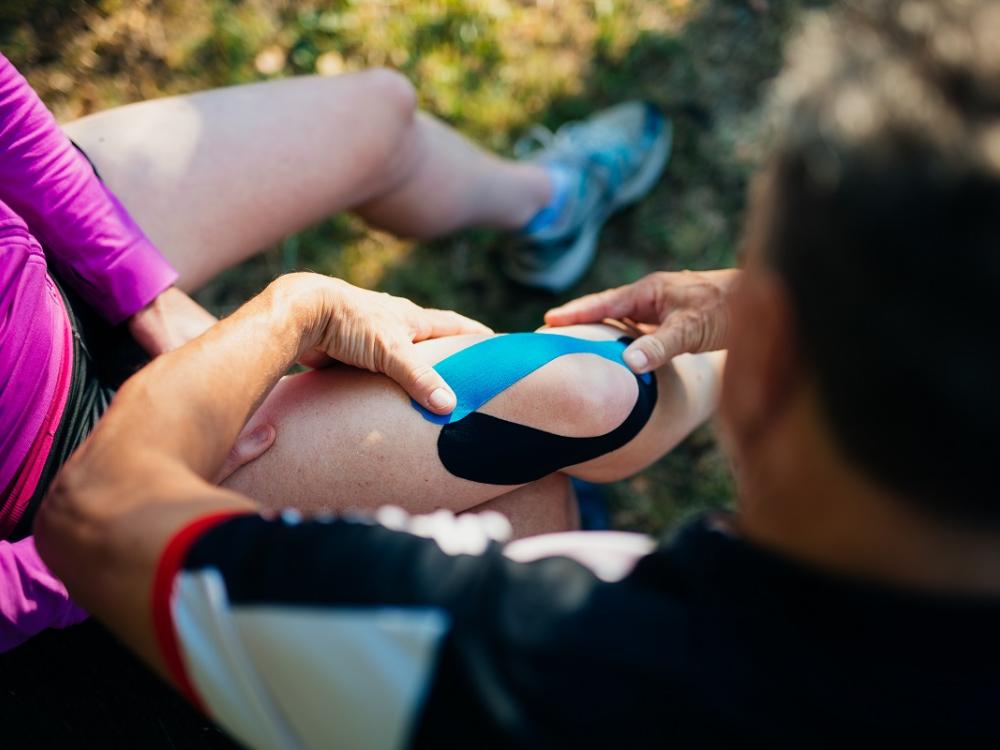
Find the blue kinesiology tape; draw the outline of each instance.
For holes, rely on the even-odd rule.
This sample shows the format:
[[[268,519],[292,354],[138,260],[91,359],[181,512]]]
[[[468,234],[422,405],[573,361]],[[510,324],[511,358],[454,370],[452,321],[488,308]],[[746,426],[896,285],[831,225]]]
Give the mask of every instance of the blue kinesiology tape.
[[[531,482],[560,469],[588,461],[621,447],[640,432],[654,409],[657,395],[655,378],[649,374],[635,376],[639,387],[636,403],[625,421],[611,432],[599,436],[576,438],[557,435],[478,412],[479,408],[529,374],[560,356],[583,353],[594,354],[628,369],[621,355],[631,341],[627,339],[594,341],[555,334],[515,333],[488,339],[456,353],[438,363],[435,368],[452,388],[457,396],[457,408],[447,416],[435,415],[414,401],[413,405],[427,421],[443,425],[438,440],[438,453],[443,465],[453,475],[482,483],[509,485]]]
[[[594,354],[629,369],[622,357],[629,340],[590,340],[556,334],[540,333],[512,333],[484,340],[452,355],[437,363],[434,368],[444,379],[456,394],[457,404],[453,412],[447,415],[434,414],[413,400],[413,406],[429,421],[439,424],[447,424],[461,420],[528,375],[558,357],[573,354]],[[642,376],[647,384],[651,377],[647,374]]]

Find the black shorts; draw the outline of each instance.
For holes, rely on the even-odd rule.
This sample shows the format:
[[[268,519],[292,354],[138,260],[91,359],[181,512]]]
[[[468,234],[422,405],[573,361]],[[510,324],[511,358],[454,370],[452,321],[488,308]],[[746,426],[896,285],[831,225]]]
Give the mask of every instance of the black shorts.
[[[61,293],[73,333],[73,361],[69,390],[64,410],[36,488],[22,516],[9,538],[12,542],[30,535],[34,516],[41,501],[58,471],[94,428],[109,406],[114,393],[126,379],[148,362],[148,356],[130,335],[126,325],[112,326],[106,322],[76,294],[51,275]]]

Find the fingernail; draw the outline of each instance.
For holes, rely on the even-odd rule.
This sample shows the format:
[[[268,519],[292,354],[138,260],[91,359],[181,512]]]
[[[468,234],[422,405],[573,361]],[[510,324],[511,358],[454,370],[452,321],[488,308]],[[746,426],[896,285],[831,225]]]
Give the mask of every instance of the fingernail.
[[[627,364],[635,371],[643,371],[649,364],[648,358],[642,350],[636,349],[625,351],[624,358]]]
[[[437,410],[442,410],[454,406],[454,397],[450,392],[442,388],[436,388],[431,394],[428,401],[431,408]]]
[[[264,444],[270,439],[272,427],[266,424],[265,425],[261,425],[254,429],[248,436],[249,440],[257,444]]]

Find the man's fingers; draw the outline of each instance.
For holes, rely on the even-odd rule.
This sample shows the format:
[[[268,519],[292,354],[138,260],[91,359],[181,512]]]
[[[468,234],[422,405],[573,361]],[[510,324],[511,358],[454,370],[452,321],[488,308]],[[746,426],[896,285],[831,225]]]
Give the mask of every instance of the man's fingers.
[[[298,363],[305,367],[313,369],[321,369],[330,366],[335,360],[325,353],[317,349],[313,349],[305,353],[299,358]]]
[[[607,318],[620,318],[631,314],[628,287],[587,295],[550,310],[544,316],[545,324],[552,326],[564,326],[582,323],[599,322]]]
[[[456,397],[451,389],[437,371],[429,364],[416,356],[413,344],[406,344],[389,354],[384,370],[385,374],[397,382],[417,402],[433,412],[440,414],[447,414],[453,411],[456,405]]]
[[[645,335],[635,340],[624,352],[623,357],[633,372],[640,374],[652,371],[664,365],[674,357],[684,352],[683,332],[676,326],[668,323],[651,334]]]
[[[240,435],[230,451],[217,478],[217,483],[221,483],[238,469],[263,455],[273,444],[276,436],[276,429],[271,424],[261,424],[249,432],[245,432]]]
[[[419,310],[415,328],[416,332],[415,340],[417,341],[446,336],[470,334],[488,335],[494,333],[491,329],[479,322],[453,311],[428,309]]]

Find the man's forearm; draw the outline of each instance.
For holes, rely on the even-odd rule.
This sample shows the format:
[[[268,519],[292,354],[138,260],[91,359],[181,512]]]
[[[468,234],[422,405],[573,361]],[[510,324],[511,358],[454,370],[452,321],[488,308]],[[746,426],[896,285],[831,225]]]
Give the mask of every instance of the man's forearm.
[[[213,477],[247,419],[275,383],[308,347],[311,331],[309,309],[302,299],[311,292],[309,285],[296,284],[297,277],[286,277],[270,285],[264,292],[187,346],[159,357],[127,383],[116,396],[114,407],[105,418],[107,432],[119,429],[130,436],[118,449],[128,451],[128,444],[179,461],[202,477]]]
[[[215,486],[212,480],[246,419],[303,349],[312,345],[316,319],[322,318],[326,297],[316,291],[323,286],[311,278],[283,278],[197,340],[158,358],[124,385],[93,434],[63,468],[38,512],[35,528],[38,550],[47,564],[65,582],[73,598],[109,625],[123,640],[162,672],[164,665],[154,645],[153,628],[148,604],[154,573],[166,542],[181,528],[205,514],[252,512],[255,506],[246,498]]]
[[[232,316],[186,346],[157,358],[124,385],[94,432],[61,471],[38,512],[35,528],[39,554],[65,583],[74,599],[109,625],[128,644],[161,671],[165,668],[155,647],[148,603],[154,571],[167,541],[194,518],[217,512],[251,512],[255,507],[248,499],[214,486],[212,480],[248,416],[309,342],[311,315],[287,280],[278,281]]]
[[[438,374],[413,352],[413,341],[444,335],[485,332],[482,326],[453,313],[422,309],[405,300],[355,288],[343,282],[312,274],[298,274],[280,279],[229,318],[180,349],[158,358],[124,385],[93,434],[63,468],[38,511],[34,530],[40,556],[66,584],[70,594],[153,666],[165,674],[165,662],[156,647],[149,601],[154,581],[171,541],[183,530],[211,515],[254,512],[251,500],[211,482],[245,421],[291,364],[312,348],[345,363],[395,375],[421,403],[430,403],[433,390],[446,386]]]

